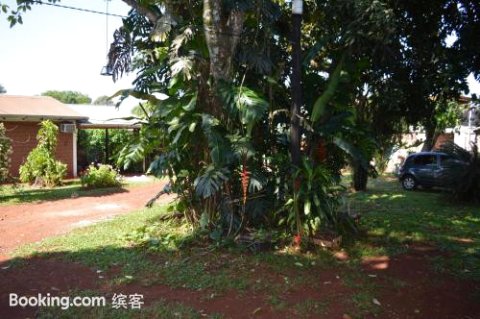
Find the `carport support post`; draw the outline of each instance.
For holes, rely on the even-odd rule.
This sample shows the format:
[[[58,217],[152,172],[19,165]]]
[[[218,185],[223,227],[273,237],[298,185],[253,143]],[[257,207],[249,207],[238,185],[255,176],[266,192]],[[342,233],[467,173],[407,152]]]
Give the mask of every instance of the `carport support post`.
[[[72,142],[73,146],[72,153],[72,163],[73,167],[72,168],[73,173],[73,177],[77,177],[78,173],[77,169],[78,171],[77,165],[78,167],[77,148],[78,130],[76,122],[75,124],[75,128],[72,135]]]
[[[105,164],[108,164],[109,162],[109,130],[107,129],[105,129]]]

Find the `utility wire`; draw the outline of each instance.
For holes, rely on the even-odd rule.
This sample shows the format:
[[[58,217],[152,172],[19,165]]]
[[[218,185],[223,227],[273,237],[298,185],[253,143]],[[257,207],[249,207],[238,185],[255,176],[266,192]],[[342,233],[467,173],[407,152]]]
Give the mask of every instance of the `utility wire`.
[[[89,9],[74,7],[70,6],[62,5],[55,3],[45,2],[36,0],[32,0],[31,3],[34,3],[43,5],[47,5],[66,9],[74,10],[78,11],[91,13],[104,15],[107,16],[111,16],[115,17],[126,18],[127,17],[123,15],[104,12]]]
[[[98,14],[104,15],[108,17],[109,16],[124,18],[127,18],[127,16],[105,12],[88,9],[63,5],[55,3],[45,2],[38,0],[32,0],[29,2],[42,5],[47,5],[65,9],[68,9],[83,12]],[[199,27],[205,31],[222,35],[234,37],[238,37],[242,35],[242,32],[238,33],[222,32],[206,26],[198,24],[185,24],[185,26],[195,27]],[[173,27],[177,25],[172,23],[167,22],[163,22],[157,21],[156,25],[157,24],[168,25]]]

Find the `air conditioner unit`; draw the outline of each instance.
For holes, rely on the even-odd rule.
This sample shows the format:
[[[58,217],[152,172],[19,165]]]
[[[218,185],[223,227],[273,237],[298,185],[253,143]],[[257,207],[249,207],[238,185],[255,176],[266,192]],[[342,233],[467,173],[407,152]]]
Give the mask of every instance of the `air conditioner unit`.
[[[75,124],[70,124],[71,123],[67,124],[60,124],[60,132],[65,133],[74,133],[75,131]]]

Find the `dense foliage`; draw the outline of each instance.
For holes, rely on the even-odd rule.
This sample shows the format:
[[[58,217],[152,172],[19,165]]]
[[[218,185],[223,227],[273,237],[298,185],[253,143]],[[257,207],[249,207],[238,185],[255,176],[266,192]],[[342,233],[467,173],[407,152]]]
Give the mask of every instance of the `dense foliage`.
[[[56,160],[55,157],[57,142],[58,128],[54,123],[49,120],[45,120],[40,123],[40,128],[37,135],[38,144],[28,155],[26,160],[19,169],[20,179],[23,182],[34,183],[38,185],[50,187],[60,185],[66,174],[67,168],[66,164]]]
[[[134,132],[122,129],[108,129],[108,158],[106,158],[106,131],[103,129],[81,129],[78,133],[79,165],[86,167],[92,163],[100,163],[115,164],[117,161],[122,149],[132,138]]]
[[[81,177],[82,186],[92,188],[113,187],[121,185],[120,176],[116,170],[112,166],[108,165],[101,164],[97,166],[91,164],[86,171]]]
[[[10,160],[11,162],[10,156],[12,152],[11,140],[6,135],[6,130],[4,124],[0,122],[0,183],[4,182],[9,178],[9,174]]]
[[[216,4],[221,12],[206,10],[205,3],[191,4],[187,13],[181,6],[167,7],[168,13],[159,18],[164,22],[186,20],[166,26],[156,25],[143,11],[132,11],[121,29],[117,30],[110,53],[111,63],[116,77],[134,67],[139,71],[133,90],[119,92],[123,96],[130,95],[147,100],[138,114],[147,121],[135,142],[124,149],[119,159],[125,164],[148,153],[160,154],[150,167],[152,173],[169,176],[173,190],[180,195],[179,207],[192,223],[224,235],[233,235],[248,227],[274,226],[280,223],[295,232],[307,232],[312,235],[321,228],[335,228],[338,223],[338,204],[341,191],[338,186],[340,171],[349,158],[355,158],[358,164],[368,170],[368,160],[350,138],[356,136],[354,95],[339,92],[349,92],[358,82],[354,69],[360,56],[367,53],[356,43],[365,37],[353,31],[346,19],[373,20],[363,31],[373,33],[369,44],[378,43],[390,31],[384,27],[389,11],[366,2],[337,3],[337,9],[345,13],[345,21],[337,21],[328,15],[318,22],[317,16],[326,9],[323,5],[309,4],[306,23],[312,32],[304,40],[310,66],[305,68],[309,88],[305,98],[305,109],[300,121],[305,138],[301,145],[304,165],[292,168],[289,152],[289,82],[291,77],[288,5],[268,1],[257,7],[253,3],[240,7]],[[368,134],[363,134],[357,145],[370,144]],[[222,29],[221,35],[208,31],[209,26]],[[164,100],[158,100],[153,93],[162,93],[169,97]],[[325,53],[320,43],[332,48]],[[219,13],[220,21],[208,17]],[[302,186],[295,191],[294,179]],[[240,30],[244,36],[236,38],[234,34]]]
[[[7,92],[5,88],[3,88],[5,87],[0,84],[0,94],[8,93]]]
[[[178,208],[192,224],[208,230],[217,237],[235,235],[247,229],[285,225],[287,230],[312,235],[321,228],[339,229],[340,221],[339,204],[342,192],[338,185],[343,167],[349,163],[354,170],[354,188],[364,190],[368,177],[377,174],[368,162],[376,157],[382,170],[385,157],[398,141],[398,136],[410,125],[422,125],[427,131],[427,148],[431,146],[437,129],[447,117],[435,117],[438,112],[446,113],[449,101],[466,89],[466,78],[469,73],[480,74],[480,49],[473,36],[480,25],[480,3],[471,0],[397,1],[339,0],[305,0],[301,34],[302,53],[302,94],[292,94],[294,76],[290,2],[267,0],[140,1],[123,0],[133,8],[116,32],[108,55],[114,81],[127,72],[136,72],[137,76],[132,88],[117,93],[123,98],[131,96],[144,100],[135,113],[145,123],[133,142],[125,146],[117,159],[125,166],[148,155],[156,155],[149,172],[170,178],[170,187],[179,195]],[[32,1],[23,1],[8,17],[12,25],[21,21],[22,12],[28,10]],[[303,97],[299,113],[290,112],[293,97]],[[298,153],[302,159],[292,164]]]

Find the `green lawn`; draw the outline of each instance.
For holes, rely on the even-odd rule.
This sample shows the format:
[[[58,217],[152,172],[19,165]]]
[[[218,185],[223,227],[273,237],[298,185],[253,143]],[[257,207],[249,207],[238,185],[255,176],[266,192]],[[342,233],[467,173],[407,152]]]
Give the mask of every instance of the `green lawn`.
[[[440,249],[444,253],[435,262],[439,270],[447,271],[458,276],[472,278],[480,281],[480,206],[454,203],[450,201],[447,193],[439,191],[404,191],[394,177],[384,177],[370,182],[368,192],[350,193],[351,209],[359,211],[362,215],[362,228],[368,233],[368,240],[358,241],[350,248],[352,255],[359,255],[382,252],[391,255],[405,251],[409,244],[419,243],[432,245]],[[371,252],[363,252],[361,248],[372,249],[372,243],[375,251]]]
[[[362,259],[372,256],[399,256],[407,253],[412,245],[429,245],[440,252],[426,260],[434,266],[430,269],[435,276],[452,275],[455,280],[468,280],[480,283],[480,207],[460,205],[446,201],[444,193],[431,191],[404,192],[393,177],[384,177],[370,182],[368,192],[349,193],[348,198],[352,209],[362,213],[360,225],[361,233],[356,239],[346,239],[344,250],[350,258],[346,261],[338,261],[331,252],[321,250],[299,253],[290,249],[286,243],[277,245],[274,251],[254,254],[233,246],[218,246],[208,241],[206,236],[193,232],[189,226],[178,220],[160,222],[158,218],[166,213],[166,207],[155,207],[118,217],[114,220],[79,229],[65,236],[49,239],[37,244],[26,246],[16,252],[18,267],[30,256],[35,255],[44,258],[51,258],[78,262],[107,273],[115,268],[114,276],[109,281],[113,291],[129,283],[146,287],[162,285],[204,293],[204,298],[216,298],[232,291],[241,296],[256,294],[266,296],[267,306],[280,317],[292,318],[309,317],[329,318],[329,306],[340,303],[352,318],[382,317],[382,308],[372,303],[386,283],[379,285],[362,271]],[[162,300],[145,310],[142,317],[148,318],[160,313],[166,318],[198,318],[206,316],[186,304]],[[336,274],[337,278],[348,291],[349,296],[332,294],[323,298],[314,297],[293,301],[287,291],[304,291],[308,289],[323,291],[326,287],[321,274]],[[118,318],[119,313],[113,310],[70,309],[66,313],[52,309],[42,312],[41,318],[63,317],[76,317]],[[407,284],[398,278],[391,278],[386,281],[392,290],[402,289]],[[138,314],[123,311],[120,318],[137,318]],[[210,313],[210,318],[222,318],[222,314]]]
[[[87,189],[82,187],[79,179],[66,180],[62,186],[51,188],[43,188],[33,187],[27,184],[12,184],[0,185],[0,205],[8,205],[26,203],[44,201],[49,201],[68,198],[77,197],[110,194],[121,192],[123,188],[128,188],[152,182],[154,179],[144,182],[124,182],[121,187],[100,188],[94,189]]]

